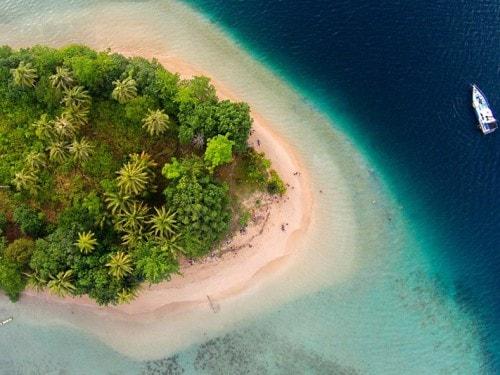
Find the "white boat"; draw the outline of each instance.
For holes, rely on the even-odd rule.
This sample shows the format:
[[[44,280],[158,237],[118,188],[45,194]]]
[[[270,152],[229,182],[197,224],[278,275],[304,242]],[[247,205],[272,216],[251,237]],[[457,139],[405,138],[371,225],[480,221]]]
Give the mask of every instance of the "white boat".
[[[0,322],[0,326],[2,326],[12,321],[13,319],[13,317],[10,317]]]
[[[474,83],[472,86],[472,105],[476,113],[477,118],[479,123],[478,125],[483,134],[487,134],[491,133],[496,130],[498,126],[497,121],[493,115],[492,111],[488,102],[485,96],[477,86]]]

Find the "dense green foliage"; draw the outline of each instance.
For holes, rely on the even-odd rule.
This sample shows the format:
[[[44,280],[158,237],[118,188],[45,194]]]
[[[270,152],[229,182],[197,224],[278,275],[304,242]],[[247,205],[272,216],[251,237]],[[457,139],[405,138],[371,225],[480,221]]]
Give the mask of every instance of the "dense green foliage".
[[[246,146],[252,122],[248,105],[218,99],[214,88],[205,76],[182,81],[179,76],[167,71],[153,59],[129,58],[108,52],[97,52],[83,46],[73,45],[60,49],[39,46],[15,51],[6,46],[0,49],[0,185],[11,187],[0,194],[0,229],[6,240],[2,238],[0,256],[0,286],[12,300],[16,300],[27,282],[34,288],[46,288],[58,296],[87,294],[101,304],[129,302],[136,294],[141,282],[157,283],[179,272],[180,257],[197,258],[205,255],[231,230],[231,217],[239,214],[234,208],[241,192],[237,189],[243,182],[247,187],[282,194],[284,186],[265,158]]]

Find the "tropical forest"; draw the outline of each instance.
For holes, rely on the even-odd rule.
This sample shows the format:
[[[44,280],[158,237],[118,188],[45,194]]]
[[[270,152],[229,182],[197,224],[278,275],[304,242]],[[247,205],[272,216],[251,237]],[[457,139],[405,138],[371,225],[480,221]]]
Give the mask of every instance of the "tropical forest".
[[[57,49],[41,46],[16,50],[0,46],[0,288],[14,302],[24,289],[46,290],[60,297],[87,295],[101,305],[130,302],[139,292],[140,286],[158,283],[180,273],[181,259],[195,261],[204,257],[248,220],[248,213],[240,202],[258,191],[278,195],[285,193],[285,186],[264,155],[247,145],[253,123],[247,103],[219,99],[209,79],[201,76],[186,80],[168,71],[155,60],[125,56],[109,51],[98,52],[79,44]]]

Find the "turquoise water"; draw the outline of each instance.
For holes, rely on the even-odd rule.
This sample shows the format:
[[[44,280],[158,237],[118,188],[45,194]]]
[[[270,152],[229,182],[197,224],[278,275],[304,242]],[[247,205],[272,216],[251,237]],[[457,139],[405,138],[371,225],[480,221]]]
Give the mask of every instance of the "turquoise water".
[[[206,20],[193,14],[193,10],[169,1],[52,1],[47,2],[25,1],[0,1],[0,42],[20,46],[35,43],[64,44],[70,42],[87,43],[100,48],[110,47],[177,55],[226,82],[259,112],[271,120],[301,155],[312,176],[318,218],[311,230],[303,263],[293,268],[288,277],[272,284],[274,294],[283,298],[267,301],[268,308],[259,308],[256,301],[272,299],[267,291],[259,291],[231,309],[230,314],[238,318],[222,330],[210,330],[210,320],[192,323],[208,327],[186,348],[170,347],[168,337],[157,327],[161,342],[155,344],[158,353],[164,346],[165,354],[151,358],[138,348],[136,353],[121,354],[83,330],[75,328],[63,315],[50,318],[22,304],[15,306],[0,298],[0,314],[15,314],[15,323],[2,328],[0,334],[0,373],[94,373],[145,374],[168,373],[284,373],[350,374],[355,373],[391,374],[481,373],[488,371],[480,322],[449,293],[449,279],[445,264],[431,263],[426,251],[429,241],[418,235],[426,229],[424,223],[416,226],[407,207],[411,204],[400,197],[397,201],[377,169],[368,165],[362,154],[367,154],[338,131],[357,126],[342,106],[330,113],[333,125],[318,113],[318,106],[305,100],[251,58]],[[352,257],[351,271],[338,280],[339,251],[347,257]],[[354,231],[355,241],[349,242],[348,231]],[[340,204],[335,200],[340,195],[348,204]],[[323,268],[312,267],[318,259]]]

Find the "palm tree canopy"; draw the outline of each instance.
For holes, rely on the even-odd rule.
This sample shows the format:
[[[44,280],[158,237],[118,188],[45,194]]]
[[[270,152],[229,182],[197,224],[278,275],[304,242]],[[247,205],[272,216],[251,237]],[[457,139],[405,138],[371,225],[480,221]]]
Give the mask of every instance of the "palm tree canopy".
[[[130,196],[118,193],[112,192],[105,192],[105,200],[107,207],[113,215],[118,214],[129,208],[132,203]]]
[[[75,245],[82,253],[87,254],[91,253],[95,248],[97,244],[97,240],[95,239],[94,235],[95,234],[90,231],[88,232],[78,233],[78,239],[75,243]]]
[[[51,139],[55,136],[55,132],[53,124],[53,122],[49,119],[47,114],[43,114],[40,118],[39,120],[38,120],[32,125],[35,130],[35,135],[40,139],[44,141],[50,140]]]
[[[55,133],[61,138],[73,138],[78,130],[78,124],[74,123],[67,113],[64,113],[56,119],[53,126]]]
[[[10,70],[14,80],[14,83],[19,86],[26,87],[34,87],[36,79],[38,78],[37,74],[36,69],[33,68],[31,63],[26,63],[23,61],[21,61],[17,68]]]
[[[36,185],[38,181],[38,178],[33,170],[24,169],[21,171],[16,173],[12,182],[15,187],[18,191],[25,190],[32,190],[36,189]]]
[[[180,245],[179,241],[180,235],[176,235],[168,239],[163,240],[160,244],[160,246],[161,250],[165,252],[174,258],[178,258],[179,255],[185,252],[184,248]]]
[[[152,234],[159,237],[166,238],[174,234],[177,226],[175,218],[176,213],[171,211],[170,209],[166,210],[164,206],[159,209],[155,207],[155,213],[147,223],[152,225]]]
[[[149,134],[153,136],[162,134],[168,129],[169,125],[169,116],[162,110],[154,110],[156,111],[149,110],[148,115],[144,118],[142,127],[147,130]]]
[[[58,162],[64,162],[67,156],[66,149],[66,144],[63,142],[54,142],[48,147],[49,155],[49,159]]]
[[[113,84],[115,87],[112,93],[112,98],[116,100],[121,104],[124,104],[137,97],[137,92],[136,81],[130,76],[121,81],[119,80],[114,81]]]
[[[114,254],[110,256],[110,261],[106,265],[109,269],[109,273],[114,277],[120,279],[126,275],[132,273],[132,261],[131,256],[121,251],[119,251]]]
[[[87,161],[90,158],[93,148],[89,141],[82,137],[79,141],[75,139],[68,147],[69,152],[73,155],[73,157],[76,161],[83,162]]]
[[[73,84],[74,80],[68,68],[60,66],[56,67],[56,73],[50,76],[49,79],[53,87],[60,90],[66,90],[70,88]]]
[[[144,151],[143,151],[139,154],[135,153],[130,155],[131,161],[134,162],[141,164],[143,167],[148,169],[153,168],[157,166],[157,164],[152,158],[149,154]]]
[[[117,302],[120,304],[130,303],[137,295],[137,293],[135,290],[131,289],[122,289],[117,295]]]
[[[41,168],[45,166],[45,154],[41,152],[33,151],[26,156],[25,161],[25,165],[29,170],[33,171],[37,171]]]
[[[117,181],[118,186],[124,195],[138,195],[145,191],[147,185],[150,179],[147,168],[145,167],[143,163],[135,161],[131,161],[126,164],[117,172],[118,176]]]
[[[81,86],[75,86],[75,87],[68,89],[64,91],[64,96],[60,103],[64,104],[67,107],[75,108],[76,107],[86,107],[90,104],[91,98],[87,91]]]
[[[62,271],[58,273],[56,277],[51,276],[51,280],[49,281],[47,285],[50,291],[59,296],[63,297],[76,289],[74,285],[73,285],[71,281],[73,273],[72,269],[67,271]]]
[[[142,233],[149,213],[149,209],[144,203],[135,201],[118,216],[116,223],[116,227],[120,230],[126,232],[138,233]]]
[[[88,106],[83,105],[79,104],[81,105],[77,105],[69,107],[63,112],[63,115],[67,116],[72,122],[79,126],[82,126],[87,124],[88,123],[88,119],[89,111]]]

